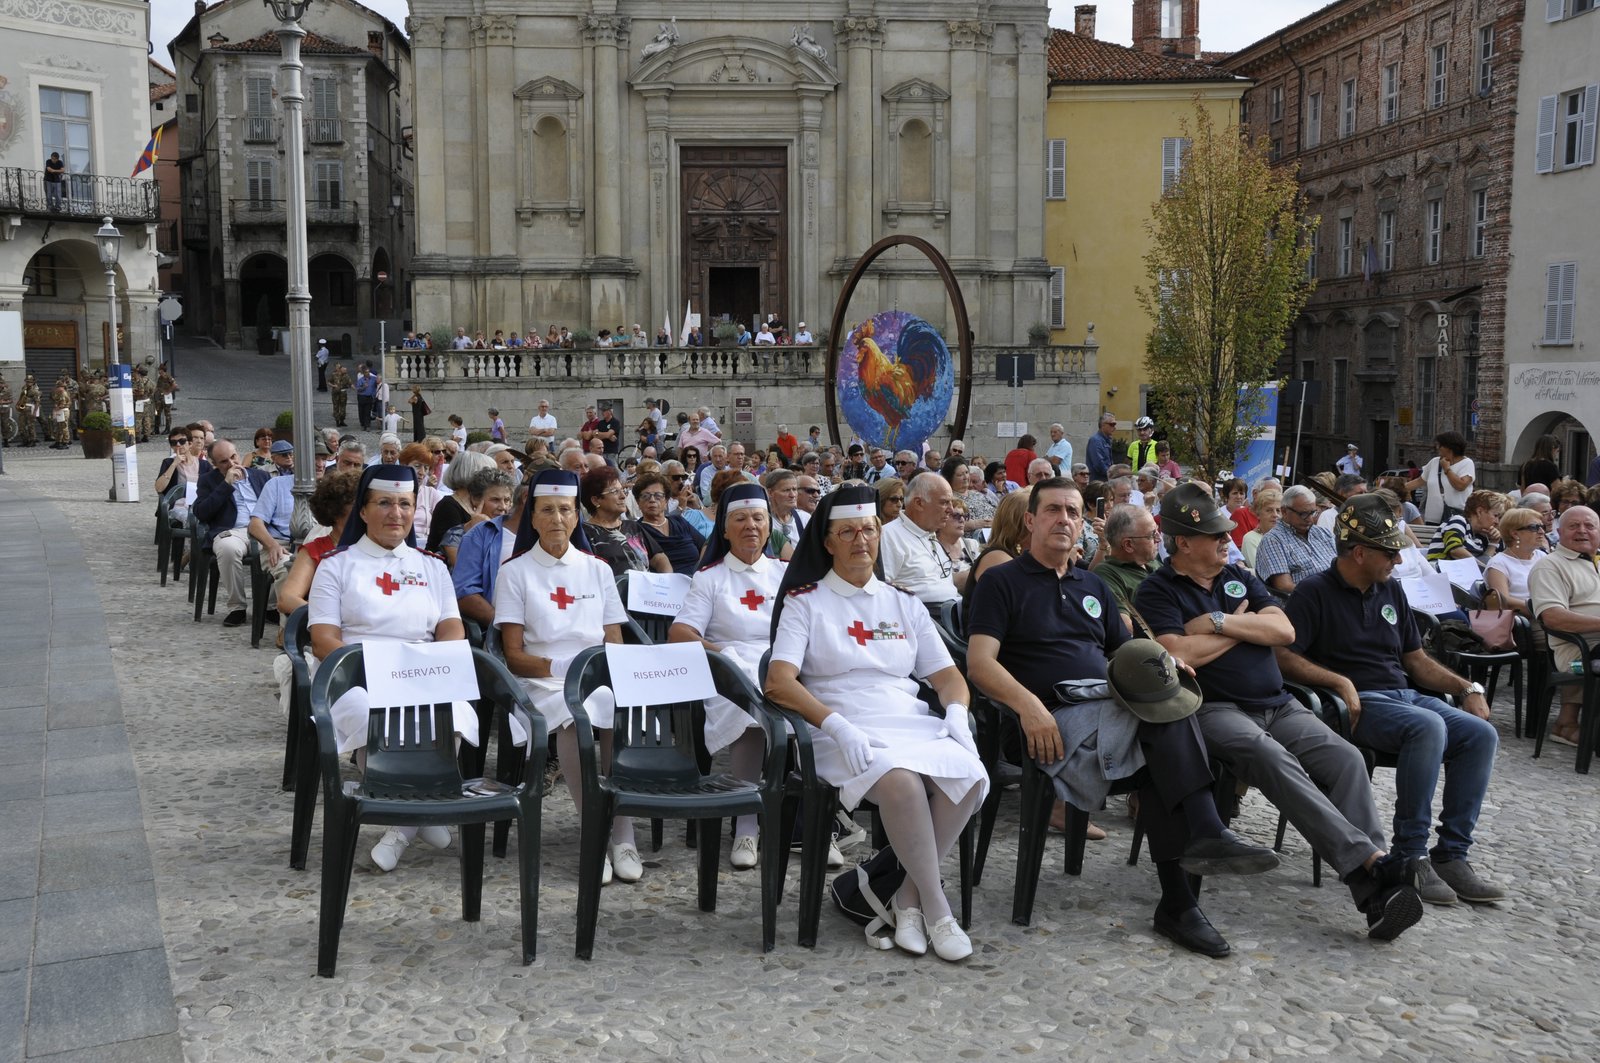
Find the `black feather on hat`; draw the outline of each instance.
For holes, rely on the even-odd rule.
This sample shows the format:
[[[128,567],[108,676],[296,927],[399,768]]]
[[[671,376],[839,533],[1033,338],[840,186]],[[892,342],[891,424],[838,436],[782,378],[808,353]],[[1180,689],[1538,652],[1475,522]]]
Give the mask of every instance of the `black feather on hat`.
[[[874,488],[863,485],[844,485],[823,497],[803,531],[781,582],[773,612],[771,632],[775,638],[781,613],[788,594],[793,589],[820,581],[833,567],[833,558],[827,551],[825,542],[832,520],[866,516],[877,517],[877,493]],[[881,557],[875,566],[881,578]]]

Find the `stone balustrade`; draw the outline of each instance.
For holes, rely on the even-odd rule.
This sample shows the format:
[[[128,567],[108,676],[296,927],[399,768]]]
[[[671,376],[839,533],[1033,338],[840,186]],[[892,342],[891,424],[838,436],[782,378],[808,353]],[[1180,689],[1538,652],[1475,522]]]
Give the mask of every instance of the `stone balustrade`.
[[[446,382],[480,382],[492,385],[518,382],[551,384],[616,382],[634,384],[658,380],[663,384],[713,380],[730,382],[755,377],[770,377],[792,383],[810,379],[820,384],[826,373],[823,347],[724,347],[674,347],[587,349],[427,350],[389,349],[384,356],[384,374],[392,386],[435,385]],[[1036,355],[1036,379],[1061,379],[1096,373],[1096,346],[1064,345],[1027,350]],[[996,366],[1020,348],[978,345],[973,352],[973,382],[996,380]]]

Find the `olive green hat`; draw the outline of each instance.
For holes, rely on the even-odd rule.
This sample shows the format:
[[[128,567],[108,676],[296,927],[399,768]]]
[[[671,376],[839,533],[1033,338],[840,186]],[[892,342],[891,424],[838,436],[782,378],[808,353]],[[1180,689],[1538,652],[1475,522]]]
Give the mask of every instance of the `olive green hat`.
[[[1334,522],[1336,540],[1341,544],[1363,545],[1380,549],[1398,551],[1409,545],[1389,505],[1381,496],[1373,494],[1360,494],[1352,497],[1340,508]]]
[[[1142,721],[1154,723],[1169,723],[1186,718],[1196,712],[1203,700],[1199,684],[1192,675],[1181,669],[1163,646],[1151,639],[1134,639],[1123,644],[1113,655],[1108,668],[1108,680],[1113,698],[1117,703]]]

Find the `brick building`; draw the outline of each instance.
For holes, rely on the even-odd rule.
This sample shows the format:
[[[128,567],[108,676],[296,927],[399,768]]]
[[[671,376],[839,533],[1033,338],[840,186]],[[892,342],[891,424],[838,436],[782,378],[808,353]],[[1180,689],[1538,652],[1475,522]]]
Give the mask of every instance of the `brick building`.
[[[1351,441],[1361,446],[1369,476],[1406,460],[1426,461],[1436,433],[1462,431],[1485,486],[1503,486],[1504,326],[1512,151],[1523,4],[1508,0],[1340,0],[1228,57],[1220,65],[1255,82],[1245,99],[1245,124],[1253,136],[1267,138],[1279,161],[1297,167],[1311,213],[1322,218],[1310,270],[1317,284],[1285,351],[1282,375],[1321,383],[1321,400],[1307,409],[1298,466],[1304,472],[1329,468]],[[1293,410],[1280,417],[1279,440],[1293,439]]]

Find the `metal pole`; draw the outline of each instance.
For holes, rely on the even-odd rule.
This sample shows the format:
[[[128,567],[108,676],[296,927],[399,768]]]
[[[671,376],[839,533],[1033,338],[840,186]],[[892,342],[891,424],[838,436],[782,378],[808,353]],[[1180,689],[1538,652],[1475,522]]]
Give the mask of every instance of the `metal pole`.
[[[293,493],[297,500],[308,499],[315,487],[313,445],[312,367],[310,342],[306,189],[302,108],[304,100],[300,48],[306,32],[296,19],[284,18],[278,31],[282,54],[284,125],[283,136],[287,176],[288,324],[293,444],[296,450]]]
[[[117,332],[117,315],[115,291],[115,264],[108,264],[106,269],[108,301],[109,340],[106,350],[106,363],[105,368],[108,379],[111,374],[111,367],[119,362],[119,348]]]
[[[1286,463],[1290,470],[1289,476],[1293,477],[1293,471],[1297,466],[1298,461],[1306,393],[1308,386],[1306,382],[1302,381],[1300,387],[1300,400],[1298,406],[1294,451],[1290,456],[1290,461]]]

